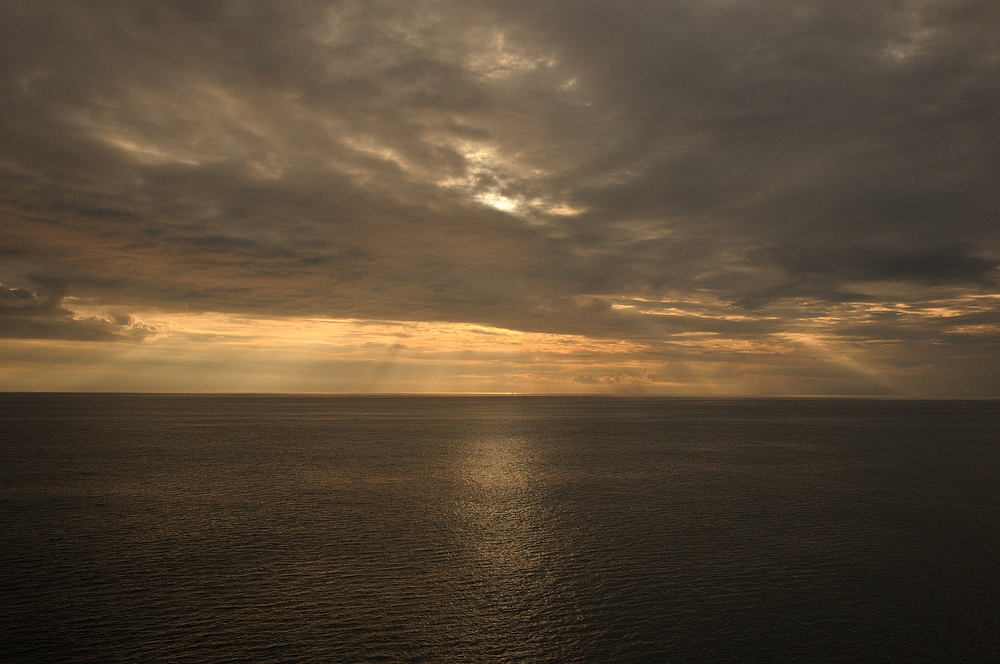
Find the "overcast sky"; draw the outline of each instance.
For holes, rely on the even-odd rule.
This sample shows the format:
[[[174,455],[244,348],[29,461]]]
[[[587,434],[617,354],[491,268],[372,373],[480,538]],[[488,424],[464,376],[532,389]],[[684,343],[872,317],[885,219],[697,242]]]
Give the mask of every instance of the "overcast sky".
[[[993,0],[344,1],[0,2],[0,389],[635,392],[765,394],[1000,395],[1000,3]]]

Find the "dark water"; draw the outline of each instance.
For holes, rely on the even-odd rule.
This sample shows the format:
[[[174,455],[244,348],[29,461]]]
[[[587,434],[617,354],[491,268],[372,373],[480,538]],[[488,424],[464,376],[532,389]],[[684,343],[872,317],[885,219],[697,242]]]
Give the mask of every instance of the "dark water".
[[[0,659],[19,661],[1000,661],[1000,402],[481,397],[368,397],[0,395]]]

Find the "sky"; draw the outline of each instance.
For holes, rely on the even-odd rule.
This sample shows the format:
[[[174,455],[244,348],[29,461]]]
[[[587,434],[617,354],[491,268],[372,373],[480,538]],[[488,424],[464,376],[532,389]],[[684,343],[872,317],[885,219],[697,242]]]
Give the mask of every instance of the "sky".
[[[0,0],[0,390],[351,392],[490,392],[771,395],[1000,396],[1000,4],[993,0],[467,0],[78,2]]]

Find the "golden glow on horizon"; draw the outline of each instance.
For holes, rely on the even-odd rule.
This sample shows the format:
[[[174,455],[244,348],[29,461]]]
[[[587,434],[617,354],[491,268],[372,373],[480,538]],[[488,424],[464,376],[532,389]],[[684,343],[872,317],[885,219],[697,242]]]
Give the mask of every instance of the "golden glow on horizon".
[[[472,351],[482,354],[520,352],[568,354],[581,352],[624,355],[646,351],[646,345],[620,340],[594,339],[577,335],[535,333],[467,323],[305,318],[271,319],[255,319],[216,313],[192,314],[164,314],[149,313],[136,315],[143,323],[155,330],[151,343],[170,338],[264,347],[279,346],[283,348],[305,347],[345,351],[358,350],[368,353],[375,348],[430,354],[437,356]]]
[[[901,347],[898,342],[838,334],[839,326],[851,321],[857,326],[878,325],[881,316],[940,321],[947,333],[974,336],[996,335],[995,323],[972,323],[954,314],[990,310],[982,298],[952,298],[907,305],[849,303],[810,317],[807,303],[773,329],[741,336],[742,324],[769,325],[776,317],[738,315],[719,303],[647,299],[635,297],[591,297],[576,302],[583,308],[601,300],[623,314],[676,320],[676,328],[647,339],[628,340],[523,331],[469,323],[306,318],[257,318],[221,313],[133,312],[129,317],[90,307],[74,297],[64,300],[79,321],[118,321],[130,341],[0,340],[0,390],[74,390],[275,392],[549,393],[634,392],[695,394],[820,393],[900,393],[908,371],[923,370],[918,355],[907,368],[890,361]],[[829,377],[816,379],[798,368],[826,365]]]

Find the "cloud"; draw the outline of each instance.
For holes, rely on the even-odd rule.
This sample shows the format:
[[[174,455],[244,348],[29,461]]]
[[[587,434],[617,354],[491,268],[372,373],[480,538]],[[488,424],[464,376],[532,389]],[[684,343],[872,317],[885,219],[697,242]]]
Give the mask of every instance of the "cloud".
[[[873,321],[873,308],[903,305],[916,312],[943,300],[971,321],[997,309],[996,269],[1000,261],[1000,128],[995,121],[1000,111],[1000,6],[979,0],[728,2],[684,0],[568,1],[218,2],[59,3],[5,2],[0,23],[0,280],[18,292],[38,286],[34,277],[64,284],[67,300],[53,299],[52,314],[4,314],[10,333],[60,336],[87,326],[71,313],[77,301],[108,311],[223,312],[250,317],[312,317],[466,323],[516,330],[638,341],[676,354],[676,342],[715,337],[767,346],[774,336],[823,325],[826,334],[853,340],[861,329],[873,343],[922,336],[944,362],[996,362],[938,318],[899,313]],[[110,318],[91,325],[109,340],[131,335]]]
[[[64,288],[44,289],[41,294],[22,288],[9,288],[0,284],[0,338],[33,339],[58,339],[84,341],[140,340],[154,331],[150,328],[128,315],[118,315],[105,318],[94,316],[82,318],[74,316],[71,311],[60,306],[65,293]]]
[[[969,255],[969,247],[958,245],[947,245],[924,251],[901,251],[893,248],[860,246],[841,248],[782,247],[770,253],[768,258],[794,276],[812,277],[817,276],[843,281],[909,281],[932,284],[951,283],[994,284],[993,274],[1000,264],[998,260]]]

